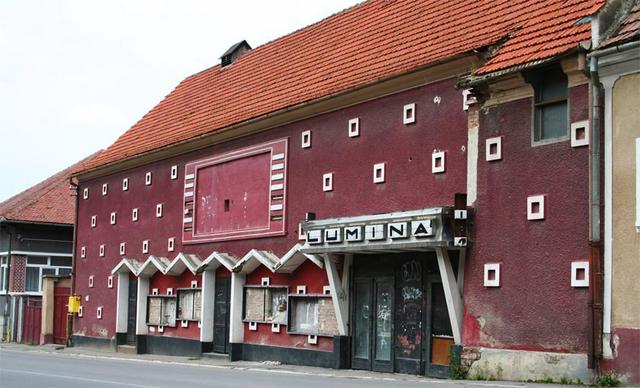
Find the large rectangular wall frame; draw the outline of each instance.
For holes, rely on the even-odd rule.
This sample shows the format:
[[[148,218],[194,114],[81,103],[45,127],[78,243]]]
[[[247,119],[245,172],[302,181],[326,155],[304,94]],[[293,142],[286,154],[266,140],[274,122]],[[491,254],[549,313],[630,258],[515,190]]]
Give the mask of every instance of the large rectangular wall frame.
[[[287,167],[288,139],[280,139],[220,154],[188,163],[185,167],[185,178],[184,201],[183,205],[185,217],[183,218],[182,239],[183,244],[237,240],[239,239],[286,235],[286,219]],[[237,230],[224,230],[212,232],[198,232],[196,226],[198,218],[198,214],[195,201],[193,199],[198,189],[198,170],[262,154],[270,153],[270,187],[281,184],[282,188],[278,187],[276,192],[269,191],[269,205],[265,216],[268,221],[266,226],[254,227]]]

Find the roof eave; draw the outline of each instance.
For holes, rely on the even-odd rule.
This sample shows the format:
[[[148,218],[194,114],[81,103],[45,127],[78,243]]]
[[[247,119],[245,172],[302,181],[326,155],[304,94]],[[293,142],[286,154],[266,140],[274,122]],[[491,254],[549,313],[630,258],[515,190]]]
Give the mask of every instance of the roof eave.
[[[347,89],[264,114],[223,128],[212,130],[194,137],[113,161],[84,170],[74,172],[73,177],[82,180],[95,178],[147,163],[147,160],[141,163],[137,161],[149,158],[153,161],[164,159],[169,156],[164,156],[153,159],[154,155],[169,152],[183,146],[196,143],[218,135],[226,135],[233,131],[252,126],[259,127],[235,136],[229,135],[220,142],[228,141],[251,134],[257,133],[293,122],[326,113],[371,100],[371,97],[360,100],[350,95],[361,93],[366,94],[366,90],[388,84],[404,78],[410,78],[417,74],[433,72],[438,73],[443,70],[438,67],[445,67],[449,64],[461,61],[468,61],[467,70],[481,61],[473,50],[420,66],[408,71],[384,78],[370,81],[352,88]],[[285,115],[301,111],[307,108],[341,98],[347,98],[348,103],[320,110],[309,115],[302,114],[298,117],[272,125],[261,127],[259,123]],[[409,87],[388,91],[376,96],[376,98],[414,88],[444,78],[426,79],[422,76],[415,78],[420,79]],[[170,156],[179,155],[216,144],[209,141],[203,141],[204,145],[182,151],[178,151]]]

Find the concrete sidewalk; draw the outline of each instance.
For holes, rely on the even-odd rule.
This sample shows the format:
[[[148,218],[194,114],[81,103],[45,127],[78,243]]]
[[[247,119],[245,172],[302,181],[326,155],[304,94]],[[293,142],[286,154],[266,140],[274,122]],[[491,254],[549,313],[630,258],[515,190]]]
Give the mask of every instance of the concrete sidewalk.
[[[1,343],[0,350],[49,353],[53,353],[61,356],[95,358],[100,359],[128,360],[134,362],[167,363],[165,364],[196,366],[237,370],[258,371],[270,373],[322,376],[375,381],[396,382],[418,382],[430,385],[458,386],[462,387],[471,386],[516,388],[523,387],[567,387],[567,385],[540,384],[520,382],[486,381],[452,380],[441,380],[421,376],[364,371],[345,369],[341,370],[303,366],[285,365],[270,361],[260,362],[239,361],[233,362],[228,361],[227,357],[205,358],[169,356],[150,354],[139,355],[119,353],[112,351],[81,347],[66,347],[59,345],[32,346],[12,343]]]

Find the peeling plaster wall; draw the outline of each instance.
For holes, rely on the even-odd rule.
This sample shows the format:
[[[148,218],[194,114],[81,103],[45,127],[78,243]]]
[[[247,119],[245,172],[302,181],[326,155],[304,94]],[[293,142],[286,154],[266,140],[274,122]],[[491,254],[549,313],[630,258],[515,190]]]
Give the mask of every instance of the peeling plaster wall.
[[[531,146],[532,98],[524,98],[484,109],[480,113],[480,122],[478,174],[478,193],[474,223],[474,243],[466,263],[464,337],[464,345],[512,349],[553,351],[586,354],[589,335],[588,324],[588,288],[571,288],[571,261],[588,261],[588,183],[589,147],[572,148],[569,140],[541,146]],[[588,119],[589,97],[587,84],[569,89],[569,123]],[[545,219],[541,221],[527,221],[527,196],[545,194]],[[483,267],[485,263],[501,263],[500,287],[486,289],[483,285]],[[485,142],[488,137],[502,136],[502,160],[489,162],[485,161]]]

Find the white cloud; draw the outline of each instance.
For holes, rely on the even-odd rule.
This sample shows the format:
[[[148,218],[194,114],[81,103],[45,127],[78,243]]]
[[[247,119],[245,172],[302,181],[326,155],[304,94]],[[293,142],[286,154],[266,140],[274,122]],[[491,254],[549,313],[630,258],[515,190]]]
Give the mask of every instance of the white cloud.
[[[107,146],[137,121],[187,76],[216,64],[220,55],[231,45],[245,38],[255,47],[326,17],[358,2],[353,0],[296,1],[292,0],[268,1],[237,0],[232,2],[193,0],[176,2],[167,0],[107,1],[64,0],[52,2],[29,0],[5,0],[0,3],[0,124],[0,149],[2,154],[0,196],[1,201],[94,152]]]

